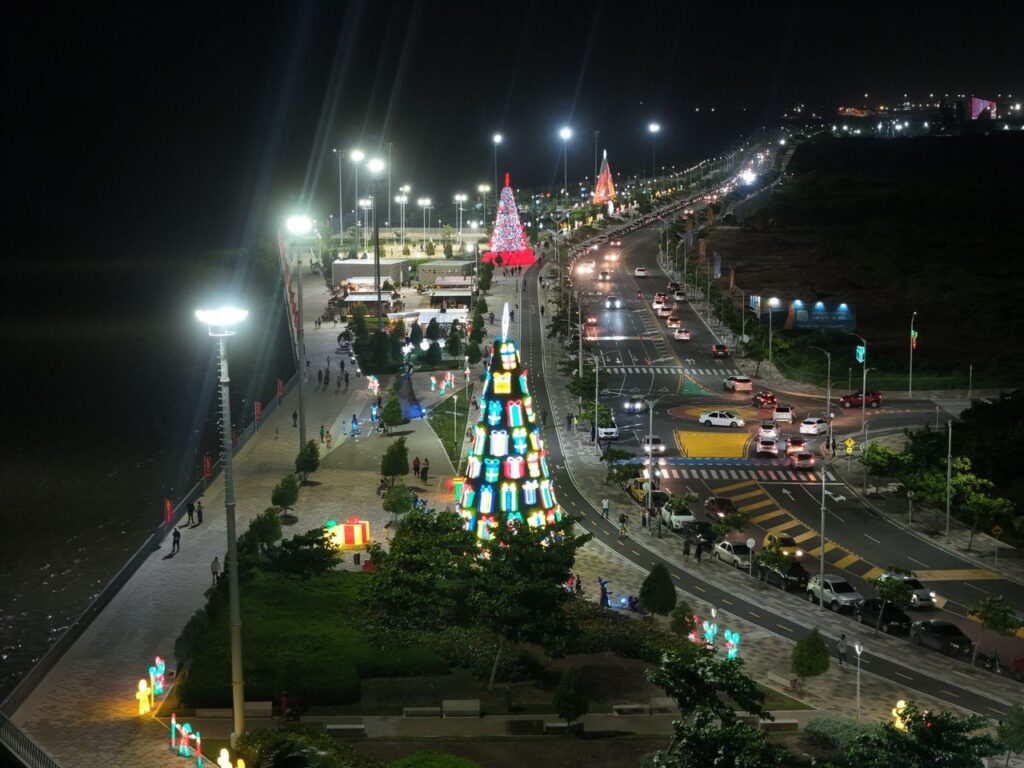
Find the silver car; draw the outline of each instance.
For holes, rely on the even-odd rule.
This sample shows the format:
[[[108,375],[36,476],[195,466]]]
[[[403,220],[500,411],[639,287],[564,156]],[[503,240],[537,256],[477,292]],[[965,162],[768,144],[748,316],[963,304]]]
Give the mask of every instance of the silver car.
[[[926,587],[912,574],[888,571],[879,576],[879,580],[892,579],[898,579],[903,581],[911,588],[910,606],[914,608],[930,608],[935,607],[936,593]]]
[[[863,602],[864,598],[846,580],[839,576],[826,574],[822,580],[819,576],[812,576],[807,585],[806,592],[809,602],[822,602],[832,610],[838,612],[842,610],[854,610],[857,605]]]
[[[715,546],[712,552],[712,556],[721,561],[732,565],[736,568],[749,568],[752,552],[745,542],[726,541],[722,541]]]

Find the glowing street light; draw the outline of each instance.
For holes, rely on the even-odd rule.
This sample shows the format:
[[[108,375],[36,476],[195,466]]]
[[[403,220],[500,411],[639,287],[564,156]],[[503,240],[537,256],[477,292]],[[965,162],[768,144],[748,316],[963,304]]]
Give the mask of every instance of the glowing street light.
[[[208,326],[210,336],[217,339],[220,365],[219,371],[222,452],[225,486],[225,503],[228,549],[224,566],[229,578],[229,600],[233,727],[231,738],[232,747],[245,730],[244,709],[244,681],[241,648],[241,622],[239,592],[237,543],[233,481],[233,455],[228,362],[226,350],[226,338],[235,334],[234,327],[246,319],[249,311],[232,306],[225,306],[213,309],[200,309],[195,312],[196,319]]]
[[[372,200],[369,198],[364,198],[359,200],[359,205],[363,212],[363,253],[368,252],[369,224],[369,212],[372,206]]]
[[[431,206],[431,199],[428,197],[418,199],[417,204],[423,211],[423,223],[424,245],[424,249],[426,248],[428,237],[428,232],[427,225],[429,213]]]
[[[503,137],[501,133],[495,133],[492,137],[494,156],[494,187],[496,191],[498,188],[497,177],[497,153],[498,145],[502,143]]]
[[[303,362],[304,353],[303,284],[300,250],[296,241],[308,235],[312,228],[312,220],[307,215],[292,215],[286,221],[286,229],[290,236],[287,243],[287,251],[291,257],[296,292],[298,321],[295,330],[295,360],[300,375],[298,380],[299,446],[300,451],[305,448],[307,435],[303,380],[306,374]]]
[[[854,643],[854,648],[857,658],[856,696],[856,718],[859,723],[861,717],[861,689],[860,678],[861,664],[861,656],[864,649],[864,644],[859,640]]]
[[[355,167],[354,170],[354,196],[358,199],[358,194],[359,190],[358,185],[358,168],[365,158],[364,152],[359,149],[354,149],[349,152],[349,157]]]
[[[405,207],[408,202],[408,197],[405,192],[408,188],[407,184],[406,186],[400,188],[401,194],[395,196],[394,200],[400,207],[401,244],[404,248],[405,242]]]
[[[779,300],[777,297],[773,297],[768,300],[769,310],[769,369],[771,368],[772,362],[773,323],[773,309],[779,305]]]
[[[648,130],[651,135],[652,149],[652,182],[656,180],[657,175],[656,166],[656,137],[660,130],[660,125],[656,122],[651,122],[648,126]]]
[[[563,188],[568,195],[567,176],[567,142],[573,136],[571,128],[567,126],[563,126],[559,131],[559,135],[563,142]]]
[[[383,320],[383,311],[381,295],[380,251],[379,232],[379,219],[376,207],[380,196],[378,187],[381,181],[381,174],[386,166],[381,158],[373,158],[366,164],[372,176],[370,205],[372,210],[373,218],[374,250],[374,276],[376,284],[377,294],[377,334],[382,334],[384,329]]]
[[[454,201],[456,204],[457,226],[458,235],[460,246],[462,242],[462,225],[463,203],[465,203],[467,199],[467,195],[463,193],[458,193],[454,195]]]
[[[477,190],[481,194],[483,206],[483,217],[486,221],[487,217],[487,193],[491,190],[491,186],[486,184],[479,184]]]

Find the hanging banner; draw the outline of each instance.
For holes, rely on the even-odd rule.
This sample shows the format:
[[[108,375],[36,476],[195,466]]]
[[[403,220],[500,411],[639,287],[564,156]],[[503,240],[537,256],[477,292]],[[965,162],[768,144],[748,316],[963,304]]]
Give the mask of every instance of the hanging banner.
[[[163,503],[164,513],[164,523],[170,525],[173,520],[173,504],[171,498],[165,498]]]
[[[284,387],[285,389],[284,381],[278,377],[277,382],[277,396],[281,397],[285,394]]]
[[[261,420],[262,412],[262,403],[259,401],[254,401],[254,413],[256,421],[258,422]]]
[[[212,469],[213,467],[212,458],[209,453],[206,453],[203,458],[203,472],[204,478],[209,479],[212,475]]]

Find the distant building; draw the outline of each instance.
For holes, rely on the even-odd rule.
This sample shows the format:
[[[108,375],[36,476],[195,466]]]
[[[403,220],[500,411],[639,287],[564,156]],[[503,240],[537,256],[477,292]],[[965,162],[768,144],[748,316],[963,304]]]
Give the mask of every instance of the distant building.
[[[445,281],[440,278],[471,278],[475,264],[473,260],[463,260],[445,259],[443,260],[435,260],[421,263],[418,268],[419,282],[425,287],[441,286]]]
[[[374,287],[374,259],[337,259],[332,264],[332,285],[343,285],[353,281],[363,286]],[[394,285],[398,285],[408,278],[410,265],[408,259],[396,258],[380,258],[380,274],[382,282],[389,281]]]

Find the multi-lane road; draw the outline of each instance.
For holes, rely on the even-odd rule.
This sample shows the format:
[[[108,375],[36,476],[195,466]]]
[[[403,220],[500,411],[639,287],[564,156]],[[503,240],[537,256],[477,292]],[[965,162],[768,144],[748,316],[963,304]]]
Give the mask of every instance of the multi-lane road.
[[[910,568],[939,594],[943,610],[911,613],[913,619],[935,615],[956,621],[977,640],[979,627],[963,617],[968,607],[987,594],[1001,594],[1024,614],[1024,587],[983,569],[869,512],[841,482],[835,468],[821,462],[811,471],[793,471],[781,463],[751,458],[749,438],[764,414],[752,407],[749,393],[733,394],[723,390],[722,379],[738,372],[734,358],[712,358],[711,345],[719,340],[696,312],[699,305],[684,303],[678,311],[691,334],[690,342],[677,341],[650,307],[654,292],[666,290],[668,278],[657,265],[657,228],[646,228],[624,237],[621,248],[601,248],[582,258],[596,260],[594,272],[579,272],[572,277],[583,298],[583,314],[597,315],[597,325],[585,339],[584,355],[599,355],[607,374],[601,401],[613,409],[621,431],[620,444],[639,451],[639,441],[647,432],[648,414],[625,413],[621,406],[634,393],[659,398],[654,415],[654,430],[667,444],[661,482],[673,491],[693,490],[700,497],[724,495],[753,517],[752,527],[736,538],[751,536],[760,544],[769,531],[795,537],[806,553],[808,571],[816,574],[818,557],[824,545],[827,572],[842,574],[866,596],[874,595],[868,581],[890,565]],[[1006,711],[1005,696],[987,696],[883,658],[866,656],[872,673],[992,717]],[[813,607],[806,603],[807,619],[775,614],[669,562],[669,567],[681,588],[715,603],[720,597],[733,613],[786,637],[797,637],[813,619]],[[680,451],[697,433],[715,430],[697,425],[696,413],[720,407],[743,413],[748,422],[731,455],[721,458],[684,458]],[[583,519],[583,526],[603,540],[613,541],[614,529],[574,487],[557,439],[548,440],[563,505]],[[868,413],[870,432],[921,425],[935,414],[934,401],[900,399]],[[523,356],[532,369],[541,368],[541,330],[536,279],[527,279],[523,294]],[[800,419],[825,412],[824,398],[812,394],[780,393],[780,399],[793,404],[797,419],[782,432],[794,434]],[[860,431],[860,414],[833,408],[838,439]],[[659,558],[653,552],[623,553],[647,569]],[[547,386],[561,386],[554,375],[535,384],[541,403],[548,399]],[[826,536],[820,537],[822,471],[825,476]],[[605,310],[604,296],[619,296],[623,307]],[[1004,656],[1023,653],[1014,640],[1000,648]],[[634,278],[636,266],[647,267],[649,278]],[[609,271],[608,279],[598,280],[601,270]],[[604,255],[613,252],[618,259],[605,261]],[[764,382],[755,382],[755,389],[766,389]]]

